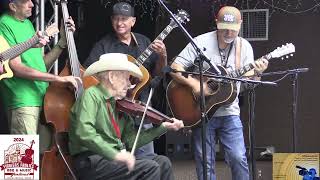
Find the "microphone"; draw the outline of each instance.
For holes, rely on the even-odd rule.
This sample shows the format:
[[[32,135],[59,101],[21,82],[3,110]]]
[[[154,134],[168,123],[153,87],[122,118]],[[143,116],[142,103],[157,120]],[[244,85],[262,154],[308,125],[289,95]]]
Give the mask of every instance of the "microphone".
[[[297,69],[287,70],[288,73],[301,73],[309,71],[309,68],[299,68]]]
[[[297,73],[301,73],[309,71],[309,68],[299,68],[295,69],[282,71],[274,72],[263,73],[258,76],[264,76],[275,75],[288,74]]]
[[[307,170],[307,169],[298,165],[295,167],[302,170]]]

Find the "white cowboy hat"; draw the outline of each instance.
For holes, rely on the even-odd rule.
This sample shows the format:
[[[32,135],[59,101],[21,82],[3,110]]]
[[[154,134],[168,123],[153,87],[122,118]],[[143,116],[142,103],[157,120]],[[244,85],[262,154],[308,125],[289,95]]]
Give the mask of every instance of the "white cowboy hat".
[[[104,54],[100,56],[99,60],[90,65],[85,71],[83,76],[90,76],[100,72],[106,71],[110,71],[114,70],[119,71],[129,71],[131,75],[141,79],[144,76],[138,66],[128,60],[128,56],[127,54],[117,53],[107,53],[109,54]]]

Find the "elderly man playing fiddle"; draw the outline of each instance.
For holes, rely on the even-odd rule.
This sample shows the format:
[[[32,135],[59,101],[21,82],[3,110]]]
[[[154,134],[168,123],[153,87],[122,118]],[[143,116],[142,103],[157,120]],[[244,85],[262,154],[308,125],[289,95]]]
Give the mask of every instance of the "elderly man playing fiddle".
[[[129,151],[132,147],[137,131],[134,127],[134,123],[131,117],[127,114],[119,112],[115,109],[116,101],[125,97],[128,89],[132,86],[128,78],[131,76],[142,78],[142,74],[138,66],[128,61],[128,55],[119,53],[110,53],[100,56],[99,60],[90,65],[85,72],[83,76],[88,76],[95,75],[101,83],[97,85],[89,88],[85,90],[81,98],[76,101],[71,110],[71,125],[69,134],[70,140],[69,146],[73,159],[76,174],[80,179],[85,180],[103,179],[107,180],[120,179],[132,179],[169,180],[174,178],[173,175],[170,161],[167,157],[158,155],[153,159],[136,159]],[[173,118],[171,122],[164,122],[159,126],[146,130],[142,130],[137,147],[144,145],[163,134],[169,129],[173,130],[177,130],[184,127],[183,122]]]

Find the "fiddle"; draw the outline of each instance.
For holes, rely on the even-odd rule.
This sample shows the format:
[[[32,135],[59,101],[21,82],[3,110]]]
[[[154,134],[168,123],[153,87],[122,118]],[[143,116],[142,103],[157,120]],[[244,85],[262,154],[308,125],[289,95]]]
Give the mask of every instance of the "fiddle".
[[[122,112],[137,116],[142,116],[145,110],[146,104],[140,101],[134,100],[125,99],[121,99],[116,101],[116,109]],[[162,113],[151,107],[148,107],[146,114],[146,118],[150,121],[155,124],[160,124],[165,121],[172,122],[174,121],[169,117]]]

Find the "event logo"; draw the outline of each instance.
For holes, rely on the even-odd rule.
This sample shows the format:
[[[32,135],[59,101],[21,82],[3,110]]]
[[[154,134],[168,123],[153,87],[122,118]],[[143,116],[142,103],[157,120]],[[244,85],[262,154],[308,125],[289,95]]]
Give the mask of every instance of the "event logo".
[[[320,153],[274,153],[273,156],[273,180],[320,180],[318,175],[317,172],[319,172],[320,160]]]
[[[38,170],[39,162],[39,139],[38,135],[0,135],[0,141],[3,142],[0,146],[0,179],[4,178],[5,179],[39,179],[39,168]]]

